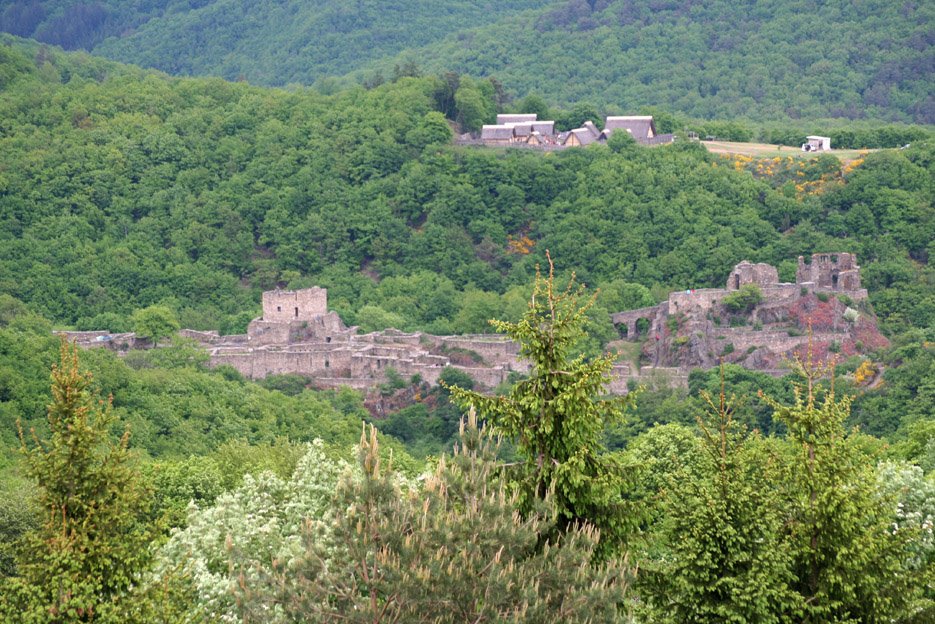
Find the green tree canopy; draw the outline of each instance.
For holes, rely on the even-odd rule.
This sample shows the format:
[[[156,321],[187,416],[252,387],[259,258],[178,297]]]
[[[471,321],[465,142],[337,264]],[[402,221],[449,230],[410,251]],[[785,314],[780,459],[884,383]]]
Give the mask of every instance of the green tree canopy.
[[[166,306],[154,305],[135,311],[132,316],[131,320],[134,331],[139,338],[156,343],[170,336],[180,329],[180,325],[175,313]]]
[[[874,473],[874,465],[863,448],[859,434],[848,435],[844,428],[851,402],[850,397],[836,398],[833,381],[828,388],[818,382],[831,368],[814,361],[810,351],[804,360],[795,363],[803,381],[796,386],[794,402],[789,406],[770,401],[776,411],[774,417],[785,423],[794,453],[784,476],[788,537],[792,554],[793,590],[800,596],[802,621],[808,623],[857,621],[882,623],[907,613],[907,607],[921,591],[923,579],[904,568],[907,541],[912,539],[908,532],[892,532],[896,499],[881,495]]]

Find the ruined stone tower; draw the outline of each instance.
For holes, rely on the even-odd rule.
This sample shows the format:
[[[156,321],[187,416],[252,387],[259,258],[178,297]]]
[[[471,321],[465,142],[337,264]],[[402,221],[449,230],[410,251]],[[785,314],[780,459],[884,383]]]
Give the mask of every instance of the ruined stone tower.
[[[276,290],[264,292],[262,298],[263,315],[261,320],[275,322],[308,321],[327,313],[327,290],[319,287],[314,287],[306,289],[291,291]]]
[[[810,264],[806,264],[802,256],[798,256],[798,267],[796,275],[796,284],[821,289],[837,291],[861,291],[859,267],[856,262],[856,256],[849,253],[817,253],[812,255]]]
[[[745,260],[736,265],[729,275],[727,283],[727,290],[737,290],[742,286],[746,284],[755,284],[761,287],[768,287],[777,285],[779,283],[778,270],[774,266],[763,263],[755,264]]]

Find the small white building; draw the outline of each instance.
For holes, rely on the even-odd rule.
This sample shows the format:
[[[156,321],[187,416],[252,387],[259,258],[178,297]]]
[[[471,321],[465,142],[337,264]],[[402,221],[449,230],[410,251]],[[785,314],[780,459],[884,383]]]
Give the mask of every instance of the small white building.
[[[831,141],[830,137],[816,136],[806,136],[807,142],[801,145],[802,151],[806,152],[827,151],[831,151]]]

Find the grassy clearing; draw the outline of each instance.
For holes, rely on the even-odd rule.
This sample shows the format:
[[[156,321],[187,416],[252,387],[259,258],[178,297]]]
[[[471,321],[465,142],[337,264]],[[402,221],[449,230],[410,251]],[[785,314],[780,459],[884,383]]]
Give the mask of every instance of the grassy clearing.
[[[787,156],[809,158],[813,158],[819,154],[830,154],[845,162],[863,157],[867,153],[878,150],[853,150],[849,149],[839,150],[832,150],[828,152],[804,152],[797,148],[786,146],[779,146],[771,144],[730,142],[722,141],[701,141],[711,153],[730,154],[740,154],[756,158],[771,158],[779,156],[783,157]]]

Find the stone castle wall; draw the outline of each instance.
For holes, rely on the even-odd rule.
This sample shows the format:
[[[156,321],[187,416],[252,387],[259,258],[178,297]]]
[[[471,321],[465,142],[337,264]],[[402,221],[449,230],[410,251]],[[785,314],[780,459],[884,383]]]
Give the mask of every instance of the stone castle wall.
[[[684,291],[677,291],[670,293],[668,300],[667,314],[672,315],[690,313],[700,313],[704,314],[713,308],[729,293],[726,289],[695,289]]]
[[[853,254],[847,253],[818,253],[812,255],[808,264],[803,257],[799,255],[796,282],[803,285],[811,285],[819,289],[845,292],[862,290],[860,280],[859,267]]]
[[[438,336],[392,330],[360,335],[355,327],[346,327],[336,313],[327,311],[327,291],[319,287],[294,291],[271,291],[263,294],[263,316],[250,322],[246,336],[219,336],[216,332],[180,331],[209,350],[211,366],[230,365],[249,378],[258,379],[277,374],[300,374],[327,388],[345,384],[355,388],[371,388],[386,381],[390,368],[406,379],[418,374],[424,382],[435,383],[446,366],[467,372],[481,388],[493,388],[506,380],[512,372],[528,373],[530,364],[519,356],[519,344],[499,335]],[[859,269],[852,254],[814,254],[809,265],[800,257],[796,284],[778,283],[778,271],[769,265],[740,262],[729,275],[726,288],[675,291],[660,305],[613,314],[611,320],[629,340],[643,340],[644,366],[638,367],[623,363],[614,366],[610,390],[621,395],[633,379],[685,386],[690,368],[716,365],[729,344],[735,361],[749,367],[774,370],[783,356],[803,344],[806,338],[785,326],[802,320],[796,306],[810,296],[816,302],[813,292],[832,291],[860,300],[867,292],[860,288]],[[725,326],[731,315],[723,308],[723,298],[747,283],[760,286],[765,300],[754,308],[745,327]],[[135,336],[100,332],[63,332],[84,346],[123,349],[135,346]],[[852,326],[837,317],[844,306],[834,299],[836,306],[832,323],[822,330],[826,342],[840,342]],[[648,322],[648,334],[636,331],[641,318]]]
[[[778,270],[771,265],[763,263],[754,264],[745,260],[734,267],[728,277],[726,288],[731,291],[736,290],[747,284],[755,284],[763,288],[774,286],[779,283]]]

